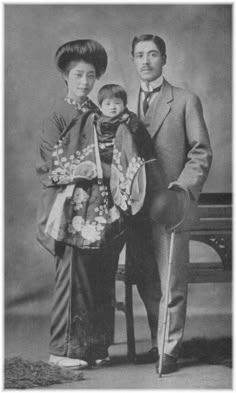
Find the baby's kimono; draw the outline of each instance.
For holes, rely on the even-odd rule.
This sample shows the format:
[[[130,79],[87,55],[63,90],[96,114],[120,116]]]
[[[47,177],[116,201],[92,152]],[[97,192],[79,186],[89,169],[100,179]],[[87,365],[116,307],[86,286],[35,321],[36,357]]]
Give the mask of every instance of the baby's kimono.
[[[146,182],[145,161],[152,158],[150,151],[150,157],[142,157],[142,150],[144,142],[138,133],[137,122],[135,124],[135,131],[132,127],[133,114],[127,110],[115,118],[99,117],[90,111],[74,121],[64,132],[53,150],[51,168],[48,179],[52,186],[64,186],[58,194],[50,212],[45,231],[46,234],[54,239],[79,248],[89,248],[96,249],[108,246],[126,231],[129,217],[136,214],[141,210],[145,200]]]

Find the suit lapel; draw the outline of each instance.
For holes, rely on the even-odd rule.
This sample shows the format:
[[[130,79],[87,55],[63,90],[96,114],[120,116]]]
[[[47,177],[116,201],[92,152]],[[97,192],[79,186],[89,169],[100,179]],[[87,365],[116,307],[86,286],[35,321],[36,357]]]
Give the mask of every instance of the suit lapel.
[[[138,99],[137,103],[136,112],[139,118],[140,118],[140,102],[141,90],[139,87],[138,94]]]
[[[144,123],[148,129],[149,133],[152,138],[156,135],[160,128],[163,122],[169,113],[171,109],[171,101],[173,101],[173,97],[172,88],[170,84],[164,79],[163,83],[163,87],[161,92],[154,101],[148,110],[144,119]]]

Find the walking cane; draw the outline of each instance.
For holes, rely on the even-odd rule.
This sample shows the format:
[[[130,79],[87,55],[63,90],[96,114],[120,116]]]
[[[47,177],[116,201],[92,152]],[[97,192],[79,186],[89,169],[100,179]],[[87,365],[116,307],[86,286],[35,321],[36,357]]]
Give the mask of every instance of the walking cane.
[[[164,351],[165,341],[166,329],[168,312],[169,292],[170,283],[171,275],[171,269],[173,261],[174,240],[175,238],[175,231],[171,231],[170,249],[168,263],[168,269],[167,280],[166,293],[164,309],[164,310],[163,331],[162,336],[161,348],[159,360],[159,365],[158,372],[160,378],[162,375],[162,370]]]

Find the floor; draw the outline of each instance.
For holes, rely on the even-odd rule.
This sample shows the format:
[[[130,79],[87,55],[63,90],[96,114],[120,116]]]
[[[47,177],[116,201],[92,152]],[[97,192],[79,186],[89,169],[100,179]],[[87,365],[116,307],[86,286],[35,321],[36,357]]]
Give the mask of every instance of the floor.
[[[200,364],[194,359],[179,359],[179,371],[173,374],[159,378],[155,371],[154,365],[135,365],[127,362],[126,329],[124,313],[119,311],[116,313],[115,334],[115,344],[109,349],[113,365],[104,369],[84,370],[84,381],[51,386],[47,389],[145,389],[232,389],[232,369],[221,365],[214,365]],[[5,358],[18,355],[25,359],[48,361],[48,350],[51,298],[52,288],[42,284],[39,291],[33,296],[29,294],[20,298],[15,296],[15,300],[10,303],[6,309],[5,328]],[[186,323],[184,337],[186,341],[192,338],[209,338],[232,337],[232,288],[230,284],[189,284],[189,292]],[[133,292],[135,323],[136,353],[140,353],[150,349],[148,324],[143,304],[134,286]],[[118,301],[122,301],[124,297],[124,283],[117,282],[116,292]],[[204,258],[206,249],[201,252]],[[197,247],[195,254],[200,254]]]
[[[113,366],[101,369],[83,370],[85,380],[82,381],[52,386],[46,389],[129,389],[181,389],[232,389],[232,369],[224,366],[200,364],[193,359],[179,359],[179,371],[173,374],[159,378],[155,371],[154,365],[136,365],[128,363],[126,355],[127,348],[125,334],[125,322],[123,314],[119,312],[116,316],[115,337],[115,344],[110,349],[110,353],[112,360]],[[7,315],[5,324],[6,328],[5,333],[5,356],[8,357],[19,355],[23,358],[33,360],[43,360],[47,361],[47,348],[49,336],[49,316],[44,316],[34,317],[29,315],[22,316],[18,315]],[[216,338],[220,336],[229,336],[232,334],[231,329],[231,319],[229,315],[202,315],[188,316],[186,324],[185,335],[185,341],[195,337]],[[144,315],[135,318],[136,352],[140,353],[149,349],[148,334],[146,319]]]

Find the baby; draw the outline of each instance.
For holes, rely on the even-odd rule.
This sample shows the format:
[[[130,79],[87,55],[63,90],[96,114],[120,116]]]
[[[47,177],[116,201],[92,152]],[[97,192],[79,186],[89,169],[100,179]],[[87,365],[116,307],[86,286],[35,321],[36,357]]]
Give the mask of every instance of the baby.
[[[122,86],[115,84],[107,84],[100,89],[97,97],[99,106],[102,112],[102,116],[96,117],[95,124],[98,138],[100,155],[103,169],[103,174],[105,178],[110,178],[112,158],[114,158],[113,152],[115,138],[118,132],[121,128],[125,135],[130,134],[132,137],[132,144],[137,151],[139,156],[143,158],[146,162],[152,154],[152,147],[151,140],[144,126],[135,114],[127,109],[127,93]],[[121,145],[119,150],[123,151],[122,143],[126,143],[125,138],[121,141],[119,137]]]

